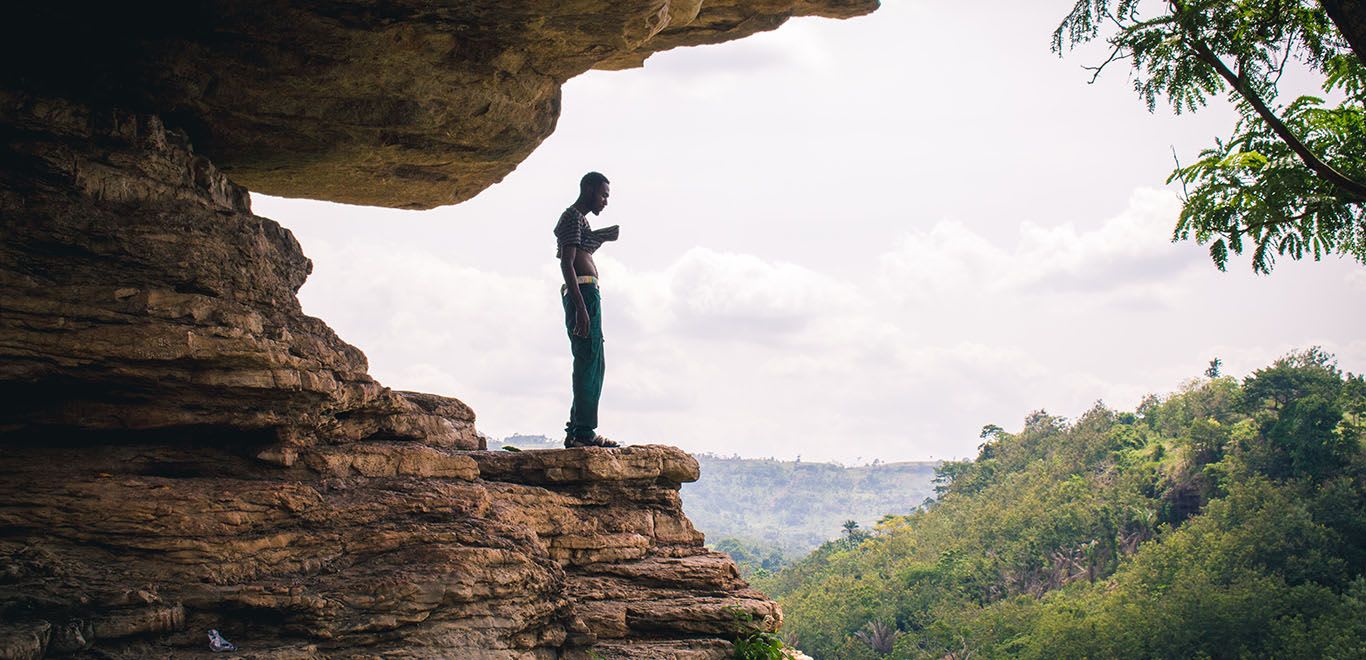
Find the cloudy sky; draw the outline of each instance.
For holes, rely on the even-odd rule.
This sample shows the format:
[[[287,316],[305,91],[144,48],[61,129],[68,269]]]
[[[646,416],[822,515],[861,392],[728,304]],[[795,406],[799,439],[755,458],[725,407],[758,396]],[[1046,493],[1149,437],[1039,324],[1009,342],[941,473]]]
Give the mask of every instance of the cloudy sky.
[[[372,374],[388,386],[455,396],[474,406],[484,433],[561,435],[569,402],[570,356],[562,322],[552,228],[585,170],[602,170],[612,181],[612,202],[594,225],[621,224],[621,240],[600,250],[608,369],[600,432],[627,443],[670,443],[692,451],[853,463],[972,456],[987,422],[1016,430],[1031,409],[1074,417],[1098,400],[1130,410],[1144,394],[1172,392],[1219,356],[1230,374],[1242,376],[1292,349],[1318,345],[1336,354],[1343,369],[1366,372],[1366,268],[1333,256],[1320,263],[1281,261],[1271,277],[1253,275],[1244,256],[1220,274],[1199,245],[1168,241],[1180,203],[1163,183],[1176,155],[1187,161],[1231,126],[1232,110],[1221,100],[1197,115],[1148,114],[1131,90],[1126,70],[1116,68],[1092,86],[1082,66],[1100,60],[1094,49],[1059,59],[1048,51],[1050,33],[1073,0],[1009,1],[890,0],[876,14],[852,20],[796,19],[777,31],[728,44],[662,53],[634,71],[589,73],[566,84],[558,130],[506,180],[463,205],[417,213],[254,196],[254,210],[294,230],[316,268],[300,294],[306,312],[322,318],[369,356]]]

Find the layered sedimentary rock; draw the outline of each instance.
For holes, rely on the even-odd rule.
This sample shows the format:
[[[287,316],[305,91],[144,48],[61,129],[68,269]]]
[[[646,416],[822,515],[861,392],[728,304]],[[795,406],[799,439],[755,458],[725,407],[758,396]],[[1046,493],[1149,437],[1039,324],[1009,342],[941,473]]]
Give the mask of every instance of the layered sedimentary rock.
[[[589,649],[603,657],[711,658],[724,656],[738,613],[770,630],[781,618],[773,604],[745,587],[728,558],[708,551],[681,511],[677,485],[697,478],[697,462],[672,448],[582,449],[500,454],[481,451],[472,411],[454,398],[385,389],[366,375],[363,355],[302,311],[294,295],[310,267],[287,229],[250,213],[247,195],[153,116],[94,110],[64,101],[0,93],[6,153],[0,170],[0,340],[2,397],[0,410],[0,657],[31,658],[96,650],[104,657],[136,658],[201,651],[209,628],[221,629],[254,657],[327,657],[384,654],[406,657],[587,658]]]
[[[877,0],[574,0],[570,2],[396,2],[192,0],[170,4],[9,3],[0,14],[0,296],[0,658],[193,656],[205,652],[207,629],[219,628],[250,657],[724,658],[738,622],[772,631],[782,619],[774,604],[748,589],[727,557],[707,551],[679,507],[678,484],[698,477],[695,461],[671,448],[581,449],[506,454],[482,452],[473,411],[455,398],[387,389],[369,377],[364,356],[302,310],[295,296],[312,266],[288,230],[251,212],[248,191],[421,209],[467,199],[508,173],[554,128],[561,82],[588,69],[636,66],[656,50],[723,41],[774,28],[793,15],[853,16],[874,9]]]
[[[0,471],[4,486],[0,506],[0,657],[32,658],[97,649],[101,657],[136,658],[190,655],[206,649],[205,630],[218,629],[250,658],[367,656],[451,658],[589,658],[697,658],[725,658],[738,614],[772,630],[780,618],[775,605],[746,587],[728,558],[707,550],[679,507],[678,483],[697,478],[697,463],[677,449],[654,446],[497,454],[438,449],[390,460],[399,470],[336,471],[327,466],[272,468],[252,459],[251,443],[188,436],[94,445],[72,440],[57,446],[10,446]],[[363,448],[370,458],[400,453],[412,443],[383,443]]]
[[[238,183],[268,194],[407,208],[427,208],[466,200],[512,171],[553,130],[561,105],[560,84],[593,67],[616,68],[638,65],[653,52],[679,46],[717,43],[776,28],[793,15],[848,17],[873,11],[878,0],[569,0],[553,2],[486,0],[441,3],[410,0],[388,2],[188,0],[174,3],[11,3],[0,11],[0,85],[158,114],[170,125],[187,131],[196,147]]]
[[[419,397],[415,401],[382,387],[367,375],[364,354],[339,339],[323,322],[303,314],[295,294],[312,267],[291,234],[273,221],[250,214],[248,194],[190,148],[183,134],[167,130],[157,116],[90,108],[64,101],[0,91],[0,121],[5,151],[0,167],[0,357],[0,432],[24,429],[131,431],[192,427],[259,431],[291,445],[347,441],[376,436],[411,439],[442,447],[479,448],[473,413],[462,404]]]
[[[729,657],[730,643],[739,625],[774,631],[782,621],[777,606],[741,580],[730,557],[704,549],[702,537],[683,514],[677,488],[681,483],[695,481],[699,475],[697,462],[676,448],[646,446],[622,449],[542,450],[517,453],[479,452],[470,454],[479,463],[482,479],[490,483],[494,511],[531,529],[566,572],[566,592],[575,612],[597,639],[593,652],[605,658],[650,658],[682,660]]]

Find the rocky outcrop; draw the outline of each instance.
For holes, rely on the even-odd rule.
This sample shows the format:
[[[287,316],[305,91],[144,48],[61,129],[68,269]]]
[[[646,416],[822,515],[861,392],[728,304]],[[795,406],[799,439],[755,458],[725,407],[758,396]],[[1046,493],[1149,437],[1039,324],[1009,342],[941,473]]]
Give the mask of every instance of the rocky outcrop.
[[[453,398],[385,389],[366,375],[364,357],[317,320],[303,315],[294,294],[310,267],[289,232],[249,211],[248,197],[153,116],[93,110],[64,101],[0,93],[6,152],[0,171],[0,352],[0,383],[0,622],[0,658],[91,652],[121,658],[190,654],[205,647],[204,630],[218,628],[256,658],[365,656],[496,658],[608,657],[723,658],[738,615],[770,630],[781,620],[775,605],[746,587],[728,558],[708,551],[682,512],[677,488],[699,476],[696,462],[677,449],[659,447],[482,453],[472,410]]]
[[[252,447],[183,437],[174,442],[7,447],[0,506],[0,593],[0,657],[26,657],[98,649],[100,657],[133,658],[191,655],[206,648],[204,630],[218,628],[249,657],[589,658],[588,649],[606,658],[725,658],[738,612],[772,630],[780,618],[775,605],[746,587],[727,557],[708,551],[680,509],[678,481],[697,479],[697,463],[677,449],[654,446],[499,453],[438,449],[389,461],[409,468],[374,472],[264,466],[251,458]],[[368,457],[404,451],[404,442],[367,448]]]
[[[267,194],[404,208],[428,208],[466,200],[512,171],[554,128],[561,104],[560,84],[592,67],[615,68],[638,65],[653,52],[680,46],[716,43],[775,28],[792,16],[848,17],[873,11],[878,0],[607,0],[434,2],[410,0],[386,2],[190,0],[173,3],[10,3],[0,11],[0,85],[107,106],[153,112],[189,134],[195,145],[238,183]]]
[[[554,128],[561,82],[589,68],[635,67],[656,50],[728,40],[777,26],[793,15],[851,16],[871,11],[877,0],[660,0],[460,3],[191,0],[175,3],[8,3],[0,16],[0,295],[0,657],[192,657],[206,653],[205,631],[215,627],[243,646],[239,657],[624,658],[725,658],[738,624],[774,631],[782,618],[775,605],[742,582],[728,558],[708,551],[680,508],[678,484],[698,478],[694,460],[666,446],[485,453],[472,410],[454,398],[386,389],[367,375],[364,355],[302,310],[295,295],[312,267],[289,231],[252,213],[245,185],[276,194],[420,209],[467,199],[506,174]]]
[[[0,431],[37,429],[129,432],[188,427],[261,432],[262,438],[296,446],[374,438],[411,439],[439,447],[480,448],[472,411],[457,401],[388,391],[368,376],[364,354],[339,339],[323,322],[303,314],[295,294],[312,267],[291,234],[274,222],[251,214],[248,194],[190,148],[183,135],[166,129],[156,116],[89,108],[68,102],[0,91],[0,118],[6,155],[0,165],[0,356]]]
[[[594,651],[605,658],[728,658],[738,619],[765,630],[775,630],[782,620],[776,604],[749,588],[728,556],[704,549],[703,539],[683,514],[677,486],[699,478],[697,461],[675,448],[647,446],[614,450],[600,449],[470,453],[479,464],[482,480],[492,482],[493,508],[502,518],[519,522],[532,530],[566,572],[566,592],[577,613],[597,639]]]

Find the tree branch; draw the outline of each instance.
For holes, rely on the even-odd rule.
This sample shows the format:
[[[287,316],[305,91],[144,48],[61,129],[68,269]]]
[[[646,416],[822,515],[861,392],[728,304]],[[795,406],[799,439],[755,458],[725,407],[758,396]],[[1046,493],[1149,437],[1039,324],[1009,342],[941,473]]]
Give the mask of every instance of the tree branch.
[[[1097,66],[1083,66],[1083,69],[1093,72],[1093,76],[1088,82],[1088,84],[1094,84],[1105,67],[1111,63],[1117,60],[1127,59],[1130,55],[1126,54],[1121,55],[1123,49],[1123,45],[1116,45],[1106,60]]]
[[[1343,35],[1357,57],[1362,63],[1366,64],[1366,6],[1356,0],[1319,0],[1331,20]]]
[[[1341,191],[1354,200],[1366,201],[1366,184],[1351,179],[1320,159],[1271,111],[1260,97],[1243,78],[1235,74],[1199,37],[1185,21],[1177,20],[1180,28],[1199,58],[1212,68],[1233,87],[1235,91],[1247,101],[1257,113],[1302,161],[1315,174]],[[1171,4],[1179,17],[1185,13],[1179,0],[1171,0]]]
[[[1187,182],[1177,153],[1174,144],[1170,146],[1174,161],[1176,165],[1175,176],[1180,181],[1182,189],[1181,197],[1183,204],[1189,199],[1189,193],[1187,187]]]
[[[1285,47],[1285,51],[1280,63],[1275,69],[1276,73],[1274,78],[1271,82],[1272,87],[1278,87],[1280,80],[1284,73],[1293,48],[1293,41],[1296,30],[1292,29],[1287,36]]]
[[[1249,223],[1241,227],[1234,226],[1234,231],[1244,234],[1256,236],[1253,232],[1268,228],[1286,224],[1296,224],[1308,217],[1307,213],[1301,213],[1296,215],[1283,218],[1256,223]],[[1272,236],[1268,234],[1265,239],[1269,240]]]

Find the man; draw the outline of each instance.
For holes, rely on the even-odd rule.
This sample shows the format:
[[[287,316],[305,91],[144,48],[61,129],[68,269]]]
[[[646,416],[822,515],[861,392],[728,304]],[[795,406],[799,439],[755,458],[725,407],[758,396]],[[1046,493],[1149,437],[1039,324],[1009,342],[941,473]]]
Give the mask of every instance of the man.
[[[618,239],[617,225],[593,231],[588,222],[587,213],[600,214],[607,204],[609,193],[609,182],[605,176],[597,172],[590,172],[581,178],[578,200],[563,212],[554,230],[557,241],[557,252],[564,281],[561,291],[567,329],[573,356],[573,400],[566,429],[565,447],[615,447],[619,445],[595,432],[598,422],[598,408],[605,368],[601,319],[601,297],[597,271],[592,255],[604,242]]]

